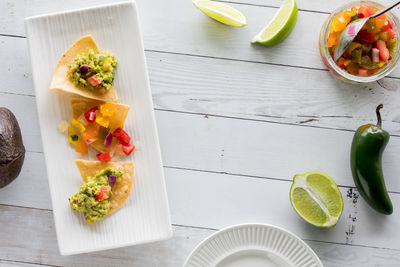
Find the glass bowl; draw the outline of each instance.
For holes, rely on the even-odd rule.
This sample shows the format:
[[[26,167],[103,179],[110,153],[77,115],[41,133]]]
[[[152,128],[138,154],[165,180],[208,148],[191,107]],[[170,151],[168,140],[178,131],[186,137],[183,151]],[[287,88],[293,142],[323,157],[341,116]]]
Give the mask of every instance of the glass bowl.
[[[386,12],[386,16],[387,15],[393,27],[393,29],[396,33],[397,43],[395,51],[388,65],[383,68],[371,76],[365,77],[353,75],[342,69],[336,64],[330,54],[328,49],[327,42],[329,31],[330,26],[334,18],[341,12],[353,6],[358,6],[364,3],[375,7],[379,10],[383,10],[385,7],[377,2],[369,1],[353,1],[341,6],[331,13],[324,23],[321,29],[319,39],[319,47],[321,56],[324,63],[330,71],[338,77],[345,81],[352,83],[364,83],[373,82],[378,80],[384,77],[390,73],[396,66],[399,60],[400,56],[399,50],[400,48],[399,33],[399,29],[400,23],[397,17],[390,11]]]

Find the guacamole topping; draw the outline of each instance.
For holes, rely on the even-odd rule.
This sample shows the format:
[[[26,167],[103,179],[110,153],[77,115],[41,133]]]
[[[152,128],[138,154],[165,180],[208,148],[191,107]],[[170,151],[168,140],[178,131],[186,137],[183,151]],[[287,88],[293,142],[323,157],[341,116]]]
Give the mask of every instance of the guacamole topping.
[[[88,224],[90,224],[96,221],[103,219],[103,217],[107,215],[111,207],[111,203],[109,199],[112,194],[111,187],[117,182],[121,180],[122,172],[121,170],[107,167],[107,168],[97,172],[94,177],[87,177],[86,181],[79,187],[79,192],[72,196],[69,200],[71,208],[80,212],[83,212]]]
[[[104,51],[97,54],[92,50],[88,50],[90,52],[81,54],[75,57],[72,64],[69,66],[69,70],[67,75],[69,79],[73,81],[76,86],[85,88],[89,90],[96,91],[101,94],[108,92],[111,88],[113,83],[114,78],[114,74],[117,63],[113,55],[109,53]]]

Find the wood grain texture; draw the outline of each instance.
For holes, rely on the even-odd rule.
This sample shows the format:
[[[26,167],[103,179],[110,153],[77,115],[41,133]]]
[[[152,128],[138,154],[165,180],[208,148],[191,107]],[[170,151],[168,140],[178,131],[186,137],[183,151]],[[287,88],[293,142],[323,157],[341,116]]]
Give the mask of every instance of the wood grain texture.
[[[275,14],[277,7],[270,7],[236,4],[231,4],[247,15],[248,25],[244,28],[228,27],[207,17],[195,8],[190,1],[173,0],[169,1],[158,1],[156,5],[151,1],[144,1],[138,0],[138,6],[139,12],[146,15],[140,16],[143,30],[145,49],[153,50],[233,59],[320,69],[325,69],[318,50],[318,38],[320,29],[328,14],[304,11],[299,11],[297,24],[291,35],[284,42],[277,46],[267,48],[263,46],[250,44],[250,41]],[[72,6],[81,6],[81,1],[75,0],[59,5],[54,3],[49,6],[45,0],[28,1],[25,3],[21,0],[9,0],[0,5],[0,17],[8,18],[4,23],[3,29],[0,33],[24,36],[22,20],[27,15],[48,13],[55,10],[60,11]],[[390,76],[400,77],[400,68],[396,69]],[[91,1],[86,4],[103,3],[107,0]]]
[[[295,126],[257,121],[172,112],[157,110],[156,115],[164,165],[174,167],[187,168],[210,171],[290,180],[295,173],[300,173],[312,170],[321,170],[332,176],[339,185],[353,186],[349,163],[350,146],[353,132],[300,126]],[[396,179],[396,173],[400,172],[398,151],[400,146],[400,137],[392,136],[383,159],[383,167],[386,173],[386,183],[389,190],[395,192],[400,192],[400,180]],[[40,136],[38,127],[31,127],[27,134],[22,134],[27,151],[43,152],[41,148],[36,143]],[[25,99],[29,104],[24,104],[34,109],[34,97],[9,95],[4,105],[18,112],[18,104]],[[24,116],[22,109],[21,113],[15,112],[21,125],[38,125],[37,117]],[[285,157],[276,157],[278,151]],[[140,142],[140,138],[134,141]],[[306,146],[302,144],[310,144]]]
[[[273,122],[322,127],[337,129],[354,130],[360,125],[376,121],[374,112],[375,106],[380,103],[385,104],[382,112],[384,120],[384,128],[394,135],[400,135],[400,117],[399,108],[400,98],[398,89],[385,90],[377,83],[361,86],[346,84],[337,80],[326,71],[305,69],[297,69],[271,65],[206,58],[155,52],[146,52],[155,108],[160,109],[227,116]],[[0,62],[0,69],[9,75],[4,85],[0,86],[0,93],[34,95],[25,39],[5,37],[0,37],[0,51],[7,51],[5,59]],[[12,108],[19,105],[19,97],[11,96],[0,101],[4,105],[8,105]],[[385,78],[380,83],[394,89],[399,84],[397,79]],[[34,140],[33,144],[35,152],[42,145],[33,138],[26,141]],[[24,131],[34,131],[37,127],[28,127]],[[27,114],[21,110],[19,116],[23,117]],[[37,120],[35,112],[31,114],[33,120]],[[286,83],[280,83],[283,78]]]
[[[331,229],[317,229],[301,220],[293,210],[288,200],[288,193],[291,184],[290,180],[275,180],[218,173],[188,170],[169,167],[165,169],[166,181],[173,224],[219,229],[234,224],[249,222],[256,222],[274,224],[285,228],[306,239],[358,245],[400,249],[397,241],[400,237],[396,227],[400,223],[399,216],[379,216],[361,200],[354,189],[341,187],[345,208],[341,219],[337,226]],[[42,154],[28,153],[25,165],[20,177],[9,186],[0,190],[0,204],[30,207],[50,210],[51,206],[46,176],[42,174],[45,164]],[[390,194],[395,208],[400,205],[400,194]],[[32,176],[27,170],[37,174]],[[242,166],[243,170],[248,167]],[[42,192],[38,196],[37,192]]]
[[[51,265],[40,264],[28,263],[24,262],[12,261],[0,260],[0,267],[18,266],[21,267],[30,267],[47,266],[53,266]]]
[[[169,240],[147,245],[143,245],[95,253],[64,257],[58,256],[55,232],[51,211],[31,210],[23,208],[0,206],[0,224],[3,228],[0,232],[0,260],[5,266],[9,266],[9,261],[29,262],[44,265],[67,266],[155,266],[172,267],[181,266],[192,249],[202,240],[214,232],[214,230],[174,226],[174,237]],[[400,251],[393,250],[361,247],[336,244],[330,244],[305,240],[317,253],[326,267],[357,266],[386,266],[396,267],[400,259]],[[18,267],[24,264],[11,263]],[[35,238],[26,239],[25,236],[31,236]],[[32,236],[32,229],[36,230]],[[20,234],[15,236],[16,231]]]
[[[147,52],[155,108],[176,111],[211,114],[249,119],[353,130],[359,125],[375,119],[370,109],[379,102],[385,102],[384,127],[394,134],[399,135],[398,83],[396,79],[383,79],[380,84],[394,91],[382,90],[377,83],[363,89],[337,82],[325,71],[228,60],[219,60],[211,57],[223,57],[269,63],[279,62],[280,57],[295,66],[324,68],[321,63],[314,38],[321,26],[313,26],[311,35],[300,36],[306,39],[293,44],[301,32],[323,20],[328,15],[301,11],[295,31],[299,31],[295,39],[286,41],[281,48],[272,49],[252,47],[247,39],[260,29],[276,10],[281,1],[232,0],[243,3],[250,3],[254,6],[234,5],[249,17],[253,17],[252,26],[240,30],[224,27],[205,17],[190,4],[171,1],[167,8],[163,2],[159,11],[152,1],[138,1],[140,15],[145,36],[145,45],[147,49],[164,51],[168,53]],[[74,257],[58,257],[51,213],[46,210],[32,210],[14,207],[5,208],[21,210],[13,214],[12,220],[0,220],[6,231],[0,231],[0,260],[0,265],[20,265],[30,262],[68,266],[88,265],[91,261],[104,265],[158,266],[179,266],[193,247],[213,231],[183,227],[181,234],[175,226],[175,238],[164,245],[157,244]],[[34,95],[25,39],[21,38],[0,37],[0,72],[7,75],[0,87],[0,105],[10,106],[24,125],[24,143],[33,151],[41,151],[34,97],[12,96],[17,94]],[[192,131],[187,131],[171,139],[166,137],[177,132],[172,125],[163,128],[163,142],[168,145],[162,151],[170,166],[203,168],[209,172],[208,162],[212,162],[211,171],[218,172],[235,171],[235,165],[245,163],[240,172],[265,174],[262,167],[254,171],[244,157],[235,159],[235,153],[222,153],[217,148],[228,147],[223,141],[206,132],[221,133],[222,129],[215,126],[221,121],[230,119],[219,118],[215,123],[202,123]],[[25,165],[20,177],[5,189],[0,190],[0,203],[4,204],[51,209],[42,153],[28,153]],[[381,249],[308,241],[326,266],[398,266],[400,254],[397,250]],[[26,0],[0,1],[0,34],[24,35],[22,18],[26,16],[63,10],[73,6],[88,6],[99,3],[116,2],[105,0],[70,1]],[[349,227],[355,217],[358,221],[356,227],[348,229],[347,243],[358,243],[358,236],[380,233],[380,229],[373,228],[374,223],[381,226],[386,223],[368,210],[361,209],[362,216],[358,217],[359,205],[347,208],[349,218],[341,218]],[[339,1],[298,0],[299,9],[327,12],[345,1]],[[172,169],[167,176],[169,189],[177,190],[171,182],[186,179],[196,181],[194,171]],[[165,111],[157,111],[157,121],[166,124],[183,120],[178,129],[182,129],[184,122],[201,117],[197,115],[183,116],[164,115]],[[212,186],[226,180],[256,179],[228,174],[200,174],[200,180],[207,179]],[[14,240],[16,232],[28,235],[32,224],[37,230],[37,238],[9,244],[9,240]],[[178,203],[174,218],[193,212],[192,207]],[[184,154],[186,141],[180,144],[181,135],[188,142],[204,142],[205,148],[200,144]],[[305,61],[289,51],[297,44],[302,56],[313,59]],[[230,129],[243,129],[248,124],[221,123]],[[391,153],[385,159],[385,167],[394,164]],[[173,201],[186,200],[184,192],[180,192]],[[33,196],[32,187],[47,193]],[[372,219],[373,223],[363,228],[357,227]],[[255,129],[268,128],[271,124],[266,122]],[[346,194],[346,200],[352,202],[355,196]],[[190,156],[179,163],[176,157]],[[203,138],[202,133],[195,129],[207,129]],[[211,154],[211,161],[200,162]],[[263,165],[262,157],[256,157],[256,161]],[[203,57],[185,56],[181,54],[195,54]],[[384,170],[397,171],[392,165]],[[231,220],[236,215],[228,209]],[[9,214],[1,207],[0,214]],[[199,187],[208,194],[209,188]],[[8,264],[9,260],[22,262]],[[393,76],[400,77],[397,69]],[[287,174],[283,174],[284,179],[290,179]],[[267,183],[262,178],[259,184]],[[162,31],[162,36],[154,36]],[[269,6],[260,8],[254,5]],[[194,197],[191,201],[200,201]]]

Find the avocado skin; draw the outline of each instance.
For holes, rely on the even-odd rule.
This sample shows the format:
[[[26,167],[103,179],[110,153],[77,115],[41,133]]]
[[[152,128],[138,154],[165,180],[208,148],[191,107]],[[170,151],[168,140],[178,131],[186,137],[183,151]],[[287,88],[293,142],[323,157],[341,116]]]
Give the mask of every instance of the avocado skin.
[[[25,150],[19,125],[14,115],[11,111],[4,107],[0,107],[0,188],[4,187],[13,181],[19,174],[23,164],[25,155]]]

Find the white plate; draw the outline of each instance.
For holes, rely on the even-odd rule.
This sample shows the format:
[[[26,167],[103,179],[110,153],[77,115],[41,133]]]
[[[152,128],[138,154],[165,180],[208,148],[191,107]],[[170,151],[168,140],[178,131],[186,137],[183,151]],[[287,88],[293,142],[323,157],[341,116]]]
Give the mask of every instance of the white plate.
[[[172,234],[161,156],[143,47],[135,3],[131,2],[125,2],[74,11],[27,18],[25,24],[28,38],[42,139],[59,248],[62,255],[75,254],[132,245],[169,238]],[[62,120],[71,118],[68,94],[48,90],[51,77],[57,62],[69,46],[81,37],[91,33],[101,50],[107,50],[115,54],[118,63],[115,80],[115,86],[120,102],[131,106],[125,127],[140,148],[134,152],[134,156],[127,159],[135,161],[134,181],[132,193],[121,209],[111,216],[92,225],[87,225],[82,215],[69,208],[68,198],[78,190],[81,180],[73,159],[84,158],[74,151],[67,142],[66,135],[58,132],[57,125]],[[85,158],[95,159],[94,153]]]
[[[200,267],[204,266],[215,267],[300,267],[323,267],[322,263],[310,247],[302,240],[293,234],[281,228],[275,226],[263,224],[243,224],[232,226],[219,231],[209,237],[198,245],[187,259],[184,265],[186,267]]]

